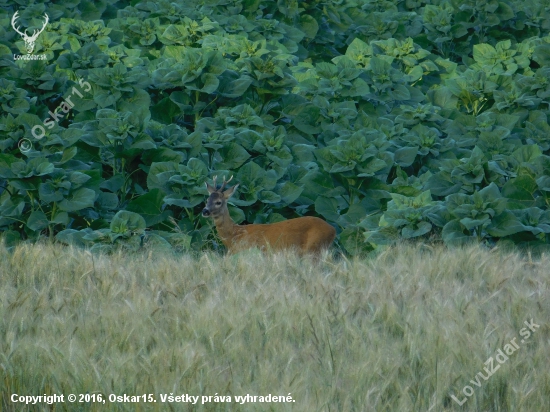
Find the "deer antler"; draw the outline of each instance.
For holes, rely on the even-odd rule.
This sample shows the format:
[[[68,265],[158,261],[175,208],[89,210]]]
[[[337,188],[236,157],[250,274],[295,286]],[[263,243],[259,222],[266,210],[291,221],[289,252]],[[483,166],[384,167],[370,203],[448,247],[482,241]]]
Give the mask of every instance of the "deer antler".
[[[206,181],[205,183],[207,188],[210,192],[211,193],[215,191],[221,191],[225,188],[226,184],[230,182],[232,180],[233,176],[228,180],[226,181],[224,176],[222,184],[220,188],[218,190],[216,182],[217,178],[217,174],[215,177],[214,175],[212,181],[213,183],[211,187]]]
[[[29,38],[33,41],[35,41],[45,28],[49,21],[49,18],[47,14],[45,12],[45,21],[41,29],[40,30],[36,29],[35,28],[33,35]]]
[[[26,33],[19,31],[19,27],[17,27],[16,28],[15,23],[18,17],[18,11],[16,11],[12,18],[12,19],[11,23],[14,30],[19,34],[24,37],[26,37]]]
[[[230,179],[226,181],[224,176],[222,185],[219,190],[221,191],[225,188],[226,184],[230,182],[233,178],[233,174]]]

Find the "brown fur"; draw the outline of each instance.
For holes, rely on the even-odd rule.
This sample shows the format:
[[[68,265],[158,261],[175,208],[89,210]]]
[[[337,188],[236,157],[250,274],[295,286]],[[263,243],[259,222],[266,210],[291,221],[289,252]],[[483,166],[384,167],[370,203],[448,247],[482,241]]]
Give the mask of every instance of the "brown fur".
[[[207,188],[210,193],[206,206],[203,210],[203,216],[211,216],[222,241],[230,253],[258,246],[262,250],[279,250],[294,249],[301,254],[312,254],[317,255],[324,250],[330,247],[336,236],[336,231],[331,225],[319,218],[307,216],[270,224],[236,225],[231,218],[227,206],[227,201],[234,192],[238,184],[224,192],[225,180],[219,190],[207,184]]]

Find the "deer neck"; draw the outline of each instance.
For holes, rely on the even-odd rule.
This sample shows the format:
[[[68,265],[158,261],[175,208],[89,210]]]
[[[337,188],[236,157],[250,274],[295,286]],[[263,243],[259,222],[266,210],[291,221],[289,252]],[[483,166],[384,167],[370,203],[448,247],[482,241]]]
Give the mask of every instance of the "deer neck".
[[[238,226],[234,223],[229,214],[228,210],[226,210],[225,213],[219,216],[214,219],[214,223],[216,227],[219,236],[226,247],[230,246],[235,235],[236,230],[234,229]]]

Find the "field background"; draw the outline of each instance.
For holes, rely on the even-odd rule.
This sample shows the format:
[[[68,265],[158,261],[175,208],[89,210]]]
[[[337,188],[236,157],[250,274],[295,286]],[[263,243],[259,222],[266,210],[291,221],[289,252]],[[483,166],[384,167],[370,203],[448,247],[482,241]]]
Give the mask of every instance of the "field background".
[[[174,410],[412,411],[550,411],[549,265],[550,233],[550,0],[262,0],[96,1],[0,0],[0,259],[0,409],[26,410],[8,400],[10,394],[76,393],[137,394],[247,395],[293,395],[293,405],[172,405]],[[239,187],[229,207],[236,223],[269,223],[302,216],[319,216],[337,228],[336,245],[318,266],[292,255],[257,255],[254,251],[227,258],[210,222],[199,215],[208,194],[204,184],[216,176],[233,176]],[[541,327],[460,407],[453,400],[497,352],[531,319]],[[32,55],[45,55],[45,60],[24,60],[27,45],[10,25],[17,11],[20,30],[40,30],[47,12],[49,23],[38,37]],[[153,405],[108,405],[111,410],[168,410],[158,402]],[[64,404],[54,410],[105,410],[106,406]]]
[[[229,257],[208,253],[194,257],[153,254],[98,256],[82,250],[44,244],[36,246],[20,246],[11,252],[0,248],[0,339],[1,407],[7,411],[25,410],[8,402],[8,394],[79,393],[156,394],[157,404],[57,405],[55,410],[187,410],[402,411],[550,411],[550,348],[549,257],[535,258],[474,247],[451,249],[422,245],[400,245],[369,259],[326,258],[316,267],[291,255],[262,255],[251,252]],[[207,404],[194,406],[160,404],[160,393],[203,395],[292,395],[294,404]],[[520,347],[493,375],[474,390],[474,395],[460,408],[449,395],[462,399],[461,389],[483,369],[486,360],[514,338]],[[541,327],[522,344],[519,331],[530,318]],[[34,407],[27,410],[48,410]]]

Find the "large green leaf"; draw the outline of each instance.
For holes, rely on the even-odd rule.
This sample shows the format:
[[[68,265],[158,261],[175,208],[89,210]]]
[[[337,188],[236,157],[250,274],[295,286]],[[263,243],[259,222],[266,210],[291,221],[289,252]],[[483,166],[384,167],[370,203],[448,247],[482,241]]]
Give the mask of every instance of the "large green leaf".
[[[96,197],[96,194],[94,190],[87,188],[80,188],[71,193],[68,197],[59,202],[58,206],[60,210],[68,212],[77,211],[81,210],[88,207],[93,207],[93,204]]]
[[[408,239],[421,236],[431,231],[432,226],[429,222],[421,221],[417,225],[404,227],[401,232],[403,238]]]
[[[546,43],[544,43],[539,45],[535,48],[532,59],[537,62],[539,65],[548,67],[549,65],[550,67],[550,44]]]
[[[453,246],[462,245],[472,241],[474,239],[469,233],[465,233],[465,230],[458,220],[452,220],[446,224],[443,228],[442,233],[442,237],[445,243]]]
[[[151,189],[148,193],[144,194],[133,200],[126,206],[126,210],[140,214],[145,220],[147,228],[165,220],[171,215],[171,211],[163,210],[163,203],[164,195],[160,189]]]
[[[110,227],[111,232],[118,234],[125,234],[128,232],[143,232],[146,227],[146,223],[144,218],[140,214],[124,210],[121,210],[114,216],[111,222]]]
[[[293,202],[299,197],[303,190],[303,188],[287,180],[282,186],[279,191],[280,197],[281,195],[281,200],[287,204],[291,204]]]
[[[525,228],[514,214],[509,211],[505,211],[505,212],[499,215],[492,219],[491,224],[487,227],[487,231],[491,236],[502,237],[514,234],[525,230]]]
[[[416,157],[418,151],[418,147],[402,147],[395,151],[394,159],[395,163],[402,167],[406,167],[411,165],[414,161]]]
[[[252,78],[246,75],[242,75],[234,71],[226,70],[219,78],[219,83],[218,90],[222,96],[233,99],[242,96],[250,86],[254,82]]]
[[[239,167],[249,158],[250,158],[250,154],[240,145],[236,143],[231,142],[227,144],[219,151],[223,160],[215,165],[219,169],[235,169]]]
[[[330,221],[335,222],[339,219],[338,207],[338,203],[335,198],[331,198],[324,196],[318,196],[315,202],[315,211]]]
[[[508,202],[509,207],[513,209],[519,209],[534,206],[536,201],[535,192],[538,188],[537,183],[533,177],[527,174],[523,174],[509,181],[502,187],[502,195],[509,199]]]
[[[35,211],[33,212],[32,212],[27,221],[27,225],[30,229],[34,231],[38,231],[48,226],[49,222],[47,216],[41,211]]]
[[[313,16],[302,14],[300,17],[299,27],[305,34],[309,39],[314,39],[319,29],[318,23]]]

